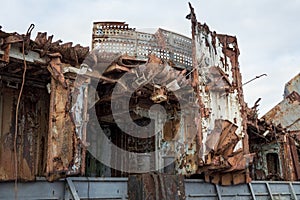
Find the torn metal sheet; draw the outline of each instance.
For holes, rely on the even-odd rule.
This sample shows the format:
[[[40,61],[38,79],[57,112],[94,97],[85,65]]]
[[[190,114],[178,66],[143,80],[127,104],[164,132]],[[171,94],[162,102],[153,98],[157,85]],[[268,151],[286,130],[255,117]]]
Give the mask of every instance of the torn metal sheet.
[[[75,161],[74,162],[72,168],[71,166],[73,172],[74,170],[76,174],[80,168],[81,174],[84,175],[85,173],[85,169],[86,149],[87,145],[86,140],[87,131],[86,129],[88,121],[88,116],[87,112],[88,108],[88,85],[90,80],[87,78],[85,78],[75,83],[79,84],[74,86],[74,90],[72,93],[72,97],[71,95],[72,101],[71,114],[72,120],[75,126],[75,134],[79,143],[74,148],[74,153],[73,157]],[[81,77],[77,77],[78,80]],[[69,173],[71,173],[72,174],[73,173],[69,171]]]
[[[239,159],[228,159],[238,152],[242,151],[242,155],[249,158],[245,165],[237,167],[246,171],[253,157],[249,152],[247,129],[247,115],[245,114],[246,106],[244,102],[241,78],[238,61],[239,51],[236,38],[232,36],[218,34],[209,30],[208,26],[197,22],[194,12],[191,6],[191,11],[190,18],[192,22],[192,36],[194,45],[193,48],[194,64],[196,65],[199,75],[194,76],[194,86],[197,93],[199,91],[198,103],[200,107],[201,115],[197,117],[199,121],[196,128],[201,129],[201,138],[200,143],[193,145],[198,145],[199,171],[204,172],[207,176],[207,180],[211,179],[208,176],[213,176],[218,171],[224,174],[217,175],[211,181],[216,183],[227,184],[240,181],[233,181],[233,176],[225,172],[237,170],[236,165]],[[250,179],[249,175],[244,174],[244,179],[247,183]],[[231,135],[226,134],[227,130],[231,130]],[[227,127],[224,122],[232,124]],[[228,180],[230,176],[232,181]],[[231,128],[233,125],[234,129]]]
[[[70,89],[65,87],[58,81],[52,78],[51,85],[50,110],[49,125],[48,141],[47,164],[47,169],[46,171],[48,180],[54,180],[62,176],[68,175],[81,174],[85,174],[84,162],[85,158],[86,136],[87,110],[87,98],[88,96],[86,79],[81,82],[82,84],[75,87],[71,93]]]
[[[155,149],[159,151],[155,156],[155,170],[159,170],[164,166],[164,162],[171,158],[175,159],[174,170],[179,174],[190,175],[203,173],[207,175],[208,181],[212,181],[209,177],[217,173],[220,182],[213,181],[222,184],[235,184],[250,181],[250,177],[246,172],[253,159],[253,154],[249,154],[246,127],[247,115],[243,112],[246,108],[243,98],[241,78],[239,70],[238,57],[239,53],[236,38],[231,36],[217,34],[210,31],[206,25],[194,23],[194,41],[160,29],[155,35],[135,31],[126,24],[117,22],[100,22],[94,23],[93,36],[93,43],[94,49],[86,65],[94,74],[97,69],[102,69],[104,78],[99,76],[100,80],[99,100],[97,105],[101,107],[100,121],[114,123],[110,104],[104,105],[110,101],[119,101],[118,113],[126,112],[121,105],[123,96],[132,96],[133,101],[129,106],[135,117],[141,116],[148,117],[147,110],[154,103],[165,106],[165,101],[169,104],[167,121],[163,124],[163,130],[156,135],[156,144]],[[108,62],[101,62],[101,58],[108,52],[125,54]],[[181,62],[176,61],[178,54],[177,49],[188,52],[188,62],[184,61],[185,65]],[[155,118],[157,131],[162,124],[158,118]],[[122,86],[114,90],[114,81]],[[139,89],[130,94],[130,90],[139,85]],[[224,181],[227,176],[232,177],[228,182]],[[172,95],[169,90],[181,95]],[[117,91],[115,96],[111,95],[113,90]],[[193,55],[190,50],[194,44]],[[176,99],[185,103],[176,103]],[[150,50],[155,45],[156,51]],[[138,52],[141,47],[145,52]],[[119,78],[127,75],[128,79]],[[139,110],[133,103],[137,102]],[[236,170],[241,172],[235,175]]]
[[[43,33],[39,32],[34,40],[30,40],[30,35],[26,35],[17,33],[7,33],[1,30],[0,31],[0,45],[1,43],[0,55],[3,54],[2,60],[8,61],[7,53],[9,57],[22,60],[22,55],[20,51],[16,51],[16,46],[20,47],[20,45],[24,40],[26,44],[25,47],[25,51],[29,53],[29,57],[26,52],[25,57],[29,59],[28,62],[41,63],[45,64],[47,61],[47,55],[54,53],[61,53],[64,63],[68,63],[74,66],[78,66],[81,62],[82,63],[89,51],[89,48],[78,45],[73,46],[72,43],[68,43],[60,44],[63,42],[60,40],[53,42],[52,43],[53,35],[48,37],[46,32]],[[11,49],[9,51],[8,46],[11,45]],[[39,56],[36,55],[37,52]]]
[[[85,160],[85,134],[86,136],[85,126],[87,119],[86,111],[87,107],[87,87],[83,86],[81,90],[73,92],[74,70],[67,73],[65,68],[78,68],[85,58],[89,50],[89,48],[78,45],[73,46],[71,42],[62,44],[62,41],[52,42],[53,36],[47,37],[47,33],[39,33],[34,41],[30,39],[30,33],[34,25],[31,25],[26,34],[12,33],[6,33],[0,29],[0,71],[1,97],[3,103],[0,110],[7,114],[3,123],[0,140],[4,147],[0,149],[0,157],[1,163],[8,163],[4,166],[0,166],[1,171],[0,176],[2,181],[12,180],[15,179],[13,153],[11,149],[14,145],[12,140],[14,131],[14,107],[22,81],[24,81],[25,87],[20,104],[17,144],[18,170],[18,179],[25,180],[34,180],[36,176],[47,176],[48,180],[54,180],[66,175],[84,174],[84,163],[81,159]],[[27,65],[26,75],[24,80],[22,78],[25,61]],[[81,106],[72,104],[75,99],[82,104]],[[3,97],[10,99],[9,103]],[[47,90],[52,95],[47,94]],[[76,95],[78,91],[78,98]],[[72,99],[72,92],[74,95]]]

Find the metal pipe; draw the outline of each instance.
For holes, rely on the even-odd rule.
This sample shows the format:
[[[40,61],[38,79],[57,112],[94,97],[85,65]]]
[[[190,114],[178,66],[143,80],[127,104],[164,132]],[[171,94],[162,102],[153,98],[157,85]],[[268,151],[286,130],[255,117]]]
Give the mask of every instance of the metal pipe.
[[[263,76],[267,76],[267,74],[262,74],[258,76],[257,76],[254,78],[248,81],[241,85],[243,86],[259,78]]]

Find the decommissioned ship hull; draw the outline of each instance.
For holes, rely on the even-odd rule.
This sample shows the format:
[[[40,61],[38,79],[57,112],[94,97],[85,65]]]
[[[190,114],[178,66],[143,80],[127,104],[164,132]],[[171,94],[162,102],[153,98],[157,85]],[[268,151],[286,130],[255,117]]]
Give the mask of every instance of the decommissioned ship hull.
[[[284,100],[260,119],[257,115],[258,102],[251,108],[244,102],[242,78],[238,58],[240,54],[236,37],[212,32],[207,25],[197,22],[194,10],[190,6],[191,12],[188,16],[192,29],[192,39],[160,28],[155,34],[136,31],[123,22],[95,22],[93,28],[92,51],[87,47],[52,41],[53,36],[47,37],[47,33],[39,33],[33,41],[30,37],[31,28],[26,34],[0,32],[0,129],[0,199],[163,199],[300,199],[300,182],[299,148],[300,136],[299,122],[300,115],[299,74],[286,84]]]

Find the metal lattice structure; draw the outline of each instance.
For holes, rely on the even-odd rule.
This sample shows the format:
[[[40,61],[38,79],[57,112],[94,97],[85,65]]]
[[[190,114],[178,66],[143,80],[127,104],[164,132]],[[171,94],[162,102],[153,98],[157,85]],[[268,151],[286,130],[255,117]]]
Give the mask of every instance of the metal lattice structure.
[[[158,57],[165,60],[173,62],[177,67],[190,69],[192,65],[192,51],[191,46],[192,42],[190,38],[184,36],[179,34],[162,29],[158,29],[156,33],[154,34],[136,31],[135,29],[131,28],[123,22],[95,22],[93,26],[93,33],[92,48],[99,48],[100,51],[105,52],[117,53],[126,54],[130,56],[134,56],[139,59],[147,59],[149,54],[154,54]]]

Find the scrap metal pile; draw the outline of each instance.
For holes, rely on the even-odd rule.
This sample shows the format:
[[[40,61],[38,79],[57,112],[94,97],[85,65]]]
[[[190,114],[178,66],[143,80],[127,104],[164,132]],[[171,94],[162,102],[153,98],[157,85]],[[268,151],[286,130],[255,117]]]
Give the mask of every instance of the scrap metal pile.
[[[204,174],[206,181],[226,185],[248,182],[251,180],[248,167],[252,162],[254,154],[250,154],[248,145],[246,104],[244,104],[241,77],[239,70],[238,57],[239,53],[236,38],[228,35],[217,34],[211,31],[205,24],[197,23],[193,11],[191,15],[193,40],[180,35],[160,29],[154,34],[138,32],[130,28],[125,23],[103,22],[94,23],[93,34],[93,42],[94,50],[83,64],[93,71],[100,71],[103,76],[98,86],[99,90],[99,99],[97,103],[101,112],[97,120],[108,123],[115,123],[120,127],[119,122],[115,120],[116,115],[121,115],[128,109],[126,105],[127,101],[123,96],[129,96],[133,101],[129,101],[129,110],[131,117],[123,114],[124,123],[129,126],[131,120],[142,119],[146,117],[151,118],[148,111],[153,104],[158,104],[165,108],[168,115],[166,121],[156,126],[164,126],[163,130],[155,133],[156,149],[160,149],[158,153],[152,152],[149,164],[149,170],[159,170],[163,168],[166,157],[174,157],[175,164],[173,173],[187,175]],[[102,62],[104,58],[115,53],[121,54],[110,63]],[[143,135],[150,134],[144,132],[137,127],[138,134]],[[114,106],[118,107],[118,113],[114,113]],[[117,102],[117,105],[110,103],[105,104],[105,102]],[[119,165],[127,165],[122,160]],[[122,166],[125,170],[128,166]],[[155,120],[160,121],[158,116]],[[180,53],[185,52],[186,56]],[[150,165],[154,161],[154,166]]]
[[[122,22],[94,22],[93,32],[92,51],[79,45],[74,46],[70,43],[52,42],[53,35],[48,37],[46,33],[39,33],[34,41],[30,39],[31,27],[25,35],[0,31],[0,129],[0,181],[19,180],[33,180],[39,176],[44,176],[51,181],[68,175],[119,176],[127,176],[133,173],[161,172],[189,177],[202,177],[208,182],[225,185],[248,183],[251,179],[300,180],[299,153],[300,132],[299,125],[299,75],[287,85],[284,100],[261,119],[257,117],[257,104],[249,109],[244,101],[242,83],[238,60],[239,50],[236,37],[217,33],[209,29],[207,25],[197,22],[194,10],[190,6],[191,12],[188,16],[191,22],[192,39],[160,28],[155,34],[139,32]],[[118,155],[113,149],[111,143],[129,154]],[[105,134],[107,141],[99,136],[100,128]],[[106,161],[105,166],[98,161],[102,158]],[[20,90],[24,81],[24,91]],[[26,76],[22,75],[26,68]],[[22,97],[18,100],[20,93]]]
[[[300,145],[300,128],[299,124],[300,114],[300,97],[299,93],[300,83],[300,75],[298,74],[286,84],[284,94],[284,99],[262,117],[258,120],[257,115],[257,111],[258,102],[250,109],[248,111],[248,132],[250,136],[250,152],[256,152],[256,155],[252,169],[252,177],[257,180],[300,180],[300,166],[299,161]]]

